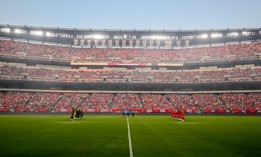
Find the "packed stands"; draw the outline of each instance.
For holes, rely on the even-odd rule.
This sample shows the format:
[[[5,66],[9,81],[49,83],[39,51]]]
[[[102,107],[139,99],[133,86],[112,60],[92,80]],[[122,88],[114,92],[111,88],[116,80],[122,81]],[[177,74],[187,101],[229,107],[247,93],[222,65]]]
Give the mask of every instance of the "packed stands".
[[[25,66],[5,65],[0,67],[0,79],[15,80],[20,80],[56,82],[104,82],[115,83],[126,82],[161,83],[204,83],[227,82],[252,82],[261,80],[261,67],[257,66],[248,68],[221,68],[206,70],[197,69],[193,70],[151,70],[147,71],[133,70],[115,70],[113,71],[104,69],[102,70],[89,69],[85,70],[75,69],[67,69],[45,68],[34,67],[30,66]]]
[[[56,93],[43,93],[35,92],[37,93],[32,93],[30,100],[30,101],[27,102],[26,106],[32,111],[42,112],[45,111],[45,112],[52,111],[56,105],[56,103],[59,99],[60,98],[60,94]]]
[[[143,107],[141,100],[140,95],[136,94],[116,94],[114,97],[114,102],[112,106],[112,108],[121,108],[126,109],[131,108],[142,109]]]
[[[2,93],[1,91],[0,96],[0,105],[1,111],[7,112],[11,111],[15,112],[24,111],[24,110],[29,111],[29,109],[27,105],[29,101],[32,94],[33,93],[19,92],[6,92]]]
[[[88,94],[88,95],[84,101],[78,107],[85,110],[87,112],[108,112],[107,108],[108,109],[109,109],[113,100],[113,94],[97,94],[93,93],[95,94]]]
[[[209,62],[222,61],[245,60],[250,60],[259,59],[259,56],[256,54],[261,52],[261,42],[228,45],[222,46],[202,47],[198,48],[176,49],[172,50],[154,49],[131,49],[93,48],[77,48],[58,46],[54,46],[38,44],[34,44],[14,41],[0,40],[0,56],[6,57],[26,59],[39,60],[45,60],[64,61],[69,62],[73,60],[77,60],[81,61],[88,60],[88,58],[91,58],[97,62],[101,61],[108,62],[112,62],[112,61],[121,63],[126,62],[136,63],[141,61],[146,63],[157,62],[166,62],[163,60],[167,60],[167,62]],[[110,59],[112,58],[118,58],[116,59]]]
[[[186,84],[193,85],[210,83],[211,84],[227,82],[232,83],[242,82],[251,83],[261,81],[261,67],[257,65],[252,64],[248,66],[240,65],[222,68],[215,66],[209,68],[199,67],[192,69],[183,68],[178,70],[170,68],[158,67],[158,70],[151,68],[160,64],[169,66],[176,63],[203,63],[239,61],[256,60],[260,59],[261,46],[261,42],[206,47],[179,49],[137,49],[119,48],[115,49],[111,48],[77,48],[62,46],[54,46],[39,44],[34,44],[15,41],[0,40],[0,57],[4,58],[25,59],[35,61],[39,60],[44,61],[58,61],[70,63],[75,62],[88,63],[101,66],[97,69],[93,69],[85,67],[64,67],[56,65],[39,65],[33,66],[26,63],[22,63],[0,62],[0,81],[32,81],[58,83],[115,83],[129,83],[168,84]],[[261,113],[261,94],[249,92],[245,93],[201,93],[179,94],[162,93],[153,94],[148,91],[144,93],[78,93],[74,91],[70,93],[56,92],[51,91],[47,92],[29,91],[24,92],[18,91],[0,92],[0,112],[70,112],[73,106],[86,112],[120,112],[124,109],[135,109],[136,112],[168,112],[172,109],[182,109],[187,113]],[[130,63],[133,65],[146,65],[146,67],[130,68],[124,67]],[[112,69],[114,65],[122,65]]]
[[[253,110],[259,110],[260,108],[260,103],[261,95],[259,94],[252,93],[248,95],[242,94],[223,94],[220,96],[223,101],[227,106],[228,109],[236,113],[238,112],[242,112],[242,110],[247,110],[249,112],[256,112]]]
[[[155,109],[153,110],[157,109],[155,110],[159,109],[157,110],[164,109],[172,109],[173,107],[171,103],[171,102],[168,101],[166,96],[165,95],[149,94],[141,94],[141,98],[144,106],[144,108],[152,110]]]
[[[100,93],[87,94],[81,93],[42,92],[0,92],[0,111],[5,112],[70,112],[72,107],[75,107],[83,110],[86,112],[120,112],[124,109],[134,109],[138,112],[168,112],[172,109],[178,108],[183,110],[188,113],[257,113],[261,112],[261,93],[242,93],[206,94],[208,93],[200,94],[197,93],[193,94],[154,94],[146,93],[138,94],[128,93],[130,94],[119,93],[115,94],[111,93],[106,94]]]

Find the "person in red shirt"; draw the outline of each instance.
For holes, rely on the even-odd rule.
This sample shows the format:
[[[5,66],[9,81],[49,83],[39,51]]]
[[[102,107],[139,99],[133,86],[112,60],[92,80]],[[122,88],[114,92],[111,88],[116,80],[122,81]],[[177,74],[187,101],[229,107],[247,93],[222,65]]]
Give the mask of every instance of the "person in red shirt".
[[[183,110],[181,109],[175,109],[171,110],[171,118],[184,121],[185,119],[185,115]]]

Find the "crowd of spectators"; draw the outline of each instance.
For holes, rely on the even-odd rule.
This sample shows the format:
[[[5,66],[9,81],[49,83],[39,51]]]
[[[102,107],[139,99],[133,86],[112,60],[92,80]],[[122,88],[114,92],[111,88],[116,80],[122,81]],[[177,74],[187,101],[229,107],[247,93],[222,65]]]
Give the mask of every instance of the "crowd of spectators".
[[[111,58],[118,58],[119,62],[122,62],[122,60],[134,60],[138,58],[142,58],[142,61],[148,63],[152,61],[162,62],[162,59],[173,61],[184,62],[198,62],[217,61],[221,60],[225,61],[238,60],[249,60],[258,59],[258,56],[255,54],[261,52],[261,42],[239,44],[227,45],[222,46],[202,47],[197,48],[175,49],[171,50],[159,49],[130,49],[94,48],[77,48],[61,46],[46,45],[40,44],[35,44],[13,41],[0,40],[0,55],[6,57],[10,57],[31,59],[52,60],[68,61],[77,60],[84,60],[88,58],[92,58],[96,61],[111,61]],[[135,62],[141,62],[139,60]]]
[[[27,107],[27,103],[28,103],[31,97],[32,93],[22,92],[0,92],[0,108],[5,109],[12,111],[17,111],[19,109],[23,109],[27,111],[29,111]]]
[[[195,103],[195,105],[199,107],[202,111],[210,111],[215,110],[213,111],[220,110],[218,111],[226,110],[226,107],[223,102],[220,98],[219,95],[209,94],[193,94],[193,99]]]
[[[93,93],[95,94],[88,94],[88,95],[84,101],[80,104],[79,105],[80,108],[85,110],[86,111],[88,109],[92,109],[94,112],[94,109],[98,109],[100,111],[103,109],[109,109],[113,100],[113,94],[97,94]]]
[[[124,108],[122,109],[131,108],[142,109],[144,103],[142,102],[141,101],[140,95],[136,94],[116,94],[114,97],[114,102],[112,106],[112,108]]]
[[[173,107],[170,101],[169,102],[166,95],[154,94],[141,94],[141,98],[144,108],[149,109],[172,109]]]
[[[190,113],[201,112],[231,112],[256,111],[261,110],[261,93],[237,94],[144,94],[72,94],[64,93],[22,92],[0,92],[0,111],[29,112],[69,112],[73,106],[82,109],[86,112],[91,111],[106,112],[115,109],[123,109],[130,108],[152,110],[160,110],[177,108],[181,108]],[[249,60],[258,59],[261,51],[261,42],[257,42],[245,44],[240,44],[206,47],[168,50],[158,49],[127,49],[97,48],[76,48],[61,46],[54,46],[39,44],[35,44],[13,41],[0,40],[0,56],[25,59],[56,60],[69,62],[73,60],[88,60],[110,62],[160,62],[197,62],[243,60]],[[97,82],[120,83],[124,82],[145,83],[205,83],[228,82],[242,82],[261,81],[261,67],[255,67],[239,68],[233,67],[229,68],[182,70],[137,70],[83,69],[65,69],[24,66],[6,65],[0,65],[0,79],[57,82]]]
[[[70,112],[72,107],[78,108],[87,112],[91,111],[94,112],[109,112],[115,109],[144,109],[148,111],[158,110],[156,111],[175,109],[182,109],[186,112],[191,113],[201,113],[220,112],[225,113],[244,112],[251,111],[257,112],[261,110],[261,93],[246,93],[248,94],[239,93],[229,94],[231,93],[219,94],[148,94],[150,93],[142,94],[104,94],[92,93],[94,94],[68,93],[56,93],[48,92],[50,93],[40,92],[0,92],[0,111],[10,112],[8,111],[19,112]]]
[[[196,105],[192,95],[188,95],[176,94],[168,94],[166,95],[168,99],[175,107],[179,109],[182,108],[186,111],[188,112],[192,112],[195,113],[199,112],[199,106]]]
[[[56,103],[59,99],[60,98],[60,94],[58,93],[39,93],[35,92],[37,93],[32,93],[29,101],[25,104],[26,108],[28,108],[33,111],[37,111],[38,109],[42,109],[46,111],[52,111],[54,108]]]
[[[207,70],[202,70],[198,69],[192,70],[152,70],[148,71],[132,70],[115,70],[115,71],[103,69],[104,70],[86,69],[88,70],[70,69],[66,69],[44,68],[25,66],[21,67],[17,66],[2,66],[0,69],[0,79],[23,80],[29,80],[55,82],[106,82],[113,83],[126,82],[161,83],[204,83],[227,82],[242,82],[261,81],[261,67],[243,68],[222,68]]]
[[[69,94],[65,93],[67,94],[61,94],[60,97],[59,101],[56,104],[54,108],[54,111],[58,112],[67,111],[73,107],[71,106],[75,107],[79,104],[83,102],[86,97],[86,95],[84,94]]]
[[[261,104],[261,97],[260,93],[252,93],[247,95],[245,94],[223,94],[220,96],[223,101],[227,106],[227,108],[236,112],[243,110],[249,110],[253,109],[256,110],[260,110]]]

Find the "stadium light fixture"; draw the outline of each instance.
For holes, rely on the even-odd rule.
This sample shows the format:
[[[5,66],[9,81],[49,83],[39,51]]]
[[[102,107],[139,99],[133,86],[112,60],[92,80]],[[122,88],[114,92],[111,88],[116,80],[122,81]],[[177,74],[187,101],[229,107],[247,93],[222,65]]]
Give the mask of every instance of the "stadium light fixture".
[[[204,39],[208,38],[208,34],[200,34],[202,35],[198,35],[199,40],[200,39]]]
[[[152,35],[154,36],[150,36],[149,35],[150,39],[153,39],[156,40],[154,39],[159,40],[166,40],[171,39],[171,36],[162,36]]]
[[[46,32],[46,36],[49,37],[56,37],[58,35],[56,33],[50,32]]]
[[[43,32],[41,31],[31,31],[31,35],[43,36],[41,35],[43,35]]]
[[[8,33],[10,33],[10,28],[1,28],[1,32]]]
[[[92,38],[95,39],[104,39],[104,35],[100,35],[96,34],[97,35],[93,35]]]
[[[215,38],[222,37],[224,36],[221,34],[220,34],[213,33],[212,35],[211,33],[211,38]]]
[[[243,30],[242,35],[248,36],[251,35],[255,35],[255,32],[250,32],[244,31]]]
[[[16,30],[15,28],[14,33],[19,34],[25,33],[25,30],[17,29]]]
[[[235,37],[238,36],[238,32],[230,32],[232,33],[228,33],[227,36]]]
[[[154,39],[160,39],[160,36],[152,36],[149,38]]]
[[[46,32],[46,36],[50,37],[51,35],[51,33],[50,32]]]
[[[204,34],[203,33],[202,38],[208,38],[208,34]]]

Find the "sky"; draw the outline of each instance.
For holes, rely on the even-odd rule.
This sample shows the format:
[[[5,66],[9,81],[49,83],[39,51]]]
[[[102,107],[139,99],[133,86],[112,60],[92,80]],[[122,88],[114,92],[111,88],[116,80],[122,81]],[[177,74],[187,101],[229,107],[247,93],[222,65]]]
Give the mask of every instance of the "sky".
[[[49,27],[72,28],[115,29],[133,29],[172,30],[213,29],[240,28],[261,28],[261,0],[127,0],[44,0],[0,0],[0,24],[37,26]]]

